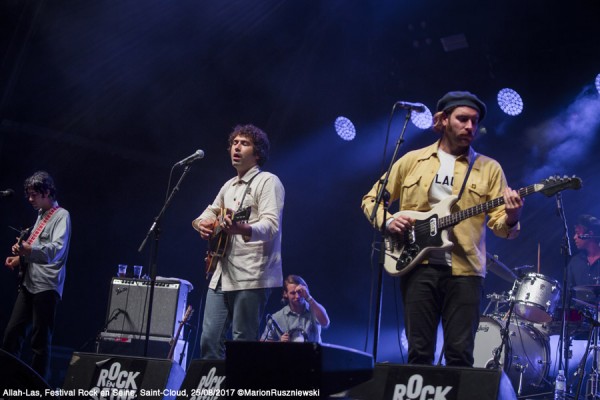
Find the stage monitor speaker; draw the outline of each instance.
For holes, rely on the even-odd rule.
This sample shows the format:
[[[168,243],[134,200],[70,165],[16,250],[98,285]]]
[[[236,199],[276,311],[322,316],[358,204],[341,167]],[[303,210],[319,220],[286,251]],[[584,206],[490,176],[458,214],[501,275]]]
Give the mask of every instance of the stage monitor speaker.
[[[202,399],[210,399],[214,400],[227,398],[223,389],[226,389],[226,381],[225,360],[201,360],[197,359],[192,361],[187,370],[185,378],[181,386],[177,399],[186,400],[191,398]]]
[[[51,386],[36,372],[20,360],[4,350],[0,350],[0,390],[0,398],[12,397],[14,398],[26,396],[24,390],[29,390],[30,395],[34,391],[39,392],[43,398],[45,390],[52,390]]]
[[[106,332],[102,332],[98,337],[97,346],[97,353],[118,355],[145,356],[145,337],[138,335],[125,335]],[[171,339],[167,338],[149,336],[148,349],[146,356],[156,358],[167,358],[171,347]],[[187,349],[185,341],[180,339],[176,344],[173,355],[173,359],[183,366],[186,365],[186,355]]]
[[[175,399],[184,377],[185,373],[180,365],[170,360],[150,358],[117,356],[75,352],[71,360],[63,388],[63,395],[67,397],[85,398],[128,399],[138,398],[151,399]]]
[[[150,289],[150,281],[137,279],[123,278],[113,278],[109,295],[109,303],[106,320],[107,325],[106,332],[124,334],[130,334],[145,335],[146,331]],[[165,337],[170,338],[175,335],[179,322],[184,316],[188,292],[191,290],[191,284],[185,281],[177,279],[160,279],[155,282],[154,296],[150,332],[150,336]]]
[[[508,377],[503,371],[495,369],[469,368],[438,366],[428,366],[385,364],[376,364],[372,379],[353,388],[345,395],[353,400],[430,399],[438,398],[449,400],[475,399],[480,400],[516,400],[517,396]]]
[[[226,367],[227,387],[235,389],[259,389],[263,390],[278,389],[290,389],[309,390],[318,389],[321,396],[339,392],[371,379],[373,371],[373,359],[371,355],[356,350],[329,344],[291,342],[258,342],[230,341],[226,344]]]

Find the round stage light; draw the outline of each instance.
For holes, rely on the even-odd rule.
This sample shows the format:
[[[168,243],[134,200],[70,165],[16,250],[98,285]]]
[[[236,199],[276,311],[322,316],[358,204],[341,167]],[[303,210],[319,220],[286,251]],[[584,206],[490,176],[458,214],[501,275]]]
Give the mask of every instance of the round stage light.
[[[521,97],[515,90],[508,88],[504,88],[499,91],[497,97],[498,104],[502,111],[509,115],[514,116],[519,115],[523,110],[523,101]]]
[[[348,118],[341,116],[336,118],[334,125],[336,133],[344,140],[349,141],[354,139],[356,135],[356,130],[354,125]]]
[[[433,123],[433,117],[431,111],[424,105],[425,109],[423,112],[419,112],[413,111],[411,114],[411,122],[417,127],[421,129],[427,129],[431,127]]]

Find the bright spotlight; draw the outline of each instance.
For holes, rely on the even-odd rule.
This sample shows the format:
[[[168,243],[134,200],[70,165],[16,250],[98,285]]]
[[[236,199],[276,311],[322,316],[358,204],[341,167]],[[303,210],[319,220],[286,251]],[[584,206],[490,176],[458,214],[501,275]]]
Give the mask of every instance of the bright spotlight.
[[[417,127],[421,129],[427,129],[431,127],[433,123],[433,117],[431,112],[425,105],[425,111],[421,112],[417,112],[413,111],[411,114],[411,122]]]
[[[356,135],[355,127],[351,121],[347,118],[339,115],[336,119],[334,124],[336,132],[343,140],[349,141],[354,139]]]
[[[507,88],[499,90],[497,97],[498,104],[502,111],[509,115],[514,116],[518,115],[522,112],[523,108],[523,101],[521,97],[515,90]]]
[[[595,82],[595,86],[599,94],[600,92],[600,72],[596,77]]]

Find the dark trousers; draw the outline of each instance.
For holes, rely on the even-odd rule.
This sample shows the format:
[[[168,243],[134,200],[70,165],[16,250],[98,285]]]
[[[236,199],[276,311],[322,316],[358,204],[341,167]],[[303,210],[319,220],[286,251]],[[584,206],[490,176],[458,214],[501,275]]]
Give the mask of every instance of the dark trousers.
[[[473,358],[475,335],[479,324],[480,304],[483,291],[483,278],[468,276],[452,276],[450,267],[446,266],[426,265],[419,265],[402,278],[400,282],[404,307],[406,331],[408,343],[408,362],[412,364],[434,364],[437,328],[441,319],[444,336],[444,353],[446,365],[473,367],[474,357]]]
[[[33,294],[23,287],[18,294],[10,319],[7,325],[2,346],[4,350],[20,358],[23,342],[31,329],[31,347],[33,355],[31,365],[32,369],[45,379],[47,379],[52,337],[56,308],[60,298],[56,291],[51,290]]]

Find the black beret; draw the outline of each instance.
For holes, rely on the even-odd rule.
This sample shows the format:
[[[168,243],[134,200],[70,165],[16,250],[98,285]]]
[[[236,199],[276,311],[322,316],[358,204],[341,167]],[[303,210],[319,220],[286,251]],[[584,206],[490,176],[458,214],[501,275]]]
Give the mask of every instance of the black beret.
[[[463,106],[467,106],[477,110],[479,113],[479,121],[482,121],[484,119],[486,112],[486,107],[484,103],[475,95],[467,91],[452,91],[447,93],[438,101],[437,106],[437,111],[445,111],[452,107]]]

